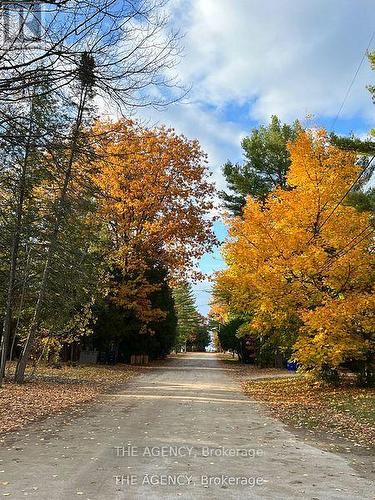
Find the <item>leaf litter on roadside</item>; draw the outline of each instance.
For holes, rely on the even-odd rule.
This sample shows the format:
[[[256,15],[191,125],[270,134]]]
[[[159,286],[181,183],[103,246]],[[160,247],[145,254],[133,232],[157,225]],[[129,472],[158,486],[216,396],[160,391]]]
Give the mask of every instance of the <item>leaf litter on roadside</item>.
[[[19,430],[32,422],[63,411],[94,399],[101,393],[119,384],[126,382],[138,372],[140,368],[127,365],[106,366],[96,365],[81,366],[65,366],[58,368],[43,366],[38,367],[38,371],[26,383],[19,385],[8,380],[0,390],[0,441],[2,435],[9,432]]]

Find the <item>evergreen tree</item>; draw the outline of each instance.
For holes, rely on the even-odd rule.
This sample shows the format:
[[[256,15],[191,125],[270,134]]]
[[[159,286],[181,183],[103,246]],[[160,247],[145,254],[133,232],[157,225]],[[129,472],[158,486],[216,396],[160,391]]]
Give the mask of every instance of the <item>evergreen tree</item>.
[[[151,294],[151,304],[154,309],[159,309],[164,312],[164,318],[158,321],[152,322],[148,325],[151,331],[149,342],[149,355],[153,358],[162,358],[169,354],[173,348],[175,344],[177,336],[177,318],[172,290],[167,280],[168,274],[167,269],[162,265],[157,263],[149,269],[147,278],[151,282],[159,284],[158,289]]]
[[[177,349],[186,348],[186,344],[193,339],[199,328],[199,315],[196,309],[193,293],[190,285],[186,283],[176,287],[173,291],[173,295],[175,303],[175,307],[177,318],[177,332],[176,347]]]
[[[25,273],[25,263],[30,259],[30,247],[42,242],[45,238],[39,238],[41,229],[45,224],[38,215],[39,207],[38,190],[53,174],[51,167],[51,152],[62,139],[60,132],[66,124],[56,99],[52,96],[34,89],[22,105],[7,104],[1,107],[2,120],[0,130],[2,170],[0,172],[0,182],[2,219],[4,232],[1,239],[5,244],[3,257],[7,276],[4,281],[3,297],[4,297],[3,323],[1,343],[1,359],[0,378],[4,373],[9,347],[9,342],[15,322],[15,307],[25,280],[21,278]]]
[[[250,195],[258,200],[263,201],[271,191],[277,187],[286,188],[286,174],[290,165],[290,156],[287,147],[288,142],[295,139],[301,127],[297,121],[292,125],[282,124],[277,116],[272,116],[269,126],[261,126],[252,130],[250,136],[243,138],[242,147],[244,151],[245,159],[243,164],[227,162],[222,169],[230,191],[220,193],[226,208],[234,215],[240,215],[245,204],[246,197]]]
[[[150,296],[150,309],[161,311],[162,317],[157,321],[152,321],[146,325],[133,309],[120,304],[109,295],[104,299],[98,301],[94,307],[94,313],[98,319],[93,327],[94,332],[93,341],[94,347],[102,353],[102,361],[106,360],[110,351],[115,351],[119,360],[129,362],[132,354],[148,354],[150,359],[165,357],[172,349],[176,341],[176,326],[177,322],[171,288],[167,280],[167,271],[161,263],[154,262],[148,267],[147,276],[149,282],[156,285],[155,289]],[[117,281],[126,283],[126,278],[117,273],[115,277]]]
[[[331,134],[331,142],[338,147],[344,150],[357,152],[358,156],[358,164],[362,165],[363,169],[359,176],[344,200],[346,204],[356,207],[360,211],[371,211],[375,214],[375,189],[367,187],[369,182],[373,175],[375,168],[374,157],[375,159],[375,142],[373,139],[375,136],[375,129],[370,130],[370,138],[363,140],[352,135],[348,137],[338,136],[334,133]],[[375,85],[369,85],[368,89],[375,105]],[[373,71],[375,68],[375,53],[368,55]]]
[[[239,318],[233,318],[222,324],[221,323],[218,329],[218,337],[221,347],[224,351],[231,350],[235,352],[240,356],[241,352],[241,342],[237,334],[239,329],[243,323],[243,320]]]

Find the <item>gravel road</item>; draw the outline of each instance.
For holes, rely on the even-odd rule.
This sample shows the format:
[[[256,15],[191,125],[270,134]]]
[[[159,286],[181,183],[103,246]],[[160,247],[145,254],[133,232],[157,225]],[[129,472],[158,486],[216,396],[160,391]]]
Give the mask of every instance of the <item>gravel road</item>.
[[[40,500],[71,500],[77,498],[89,500],[135,499],[235,499],[250,498],[273,499],[374,499],[375,485],[351,468],[344,458],[311,446],[292,434],[280,422],[265,415],[261,407],[244,396],[226,366],[218,361],[214,354],[191,353],[169,359],[165,364],[151,368],[131,381],[114,394],[103,395],[98,402],[70,415],[52,417],[14,435],[6,446],[0,447],[0,494],[16,499],[33,498]]]

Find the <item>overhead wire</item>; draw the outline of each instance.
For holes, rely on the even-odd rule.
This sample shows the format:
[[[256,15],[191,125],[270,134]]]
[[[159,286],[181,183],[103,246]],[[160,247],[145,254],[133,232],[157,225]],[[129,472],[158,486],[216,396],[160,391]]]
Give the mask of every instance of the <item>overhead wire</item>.
[[[373,40],[375,36],[375,30],[374,30],[371,35],[367,46],[365,51],[364,52],[359,64],[349,85],[345,94],[343,100],[337,113],[332,123],[331,127],[333,130],[339,117],[343,109],[350,94],[352,88],[358,75],[360,70],[367,55]]]

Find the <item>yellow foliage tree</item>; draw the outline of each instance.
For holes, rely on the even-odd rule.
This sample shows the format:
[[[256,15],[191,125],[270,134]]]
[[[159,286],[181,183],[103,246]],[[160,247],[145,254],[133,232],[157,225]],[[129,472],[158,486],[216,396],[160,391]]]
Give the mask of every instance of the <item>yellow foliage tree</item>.
[[[367,373],[374,361],[374,300],[373,293],[375,270],[373,228],[369,212],[360,213],[354,208],[344,204],[345,196],[359,175],[361,167],[356,165],[354,153],[341,150],[330,144],[324,131],[307,132],[303,131],[290,147],[291,165],[287,178],[288,190],[276,189],[263,204],[248,198],[243,217],[230,219],[230,238],[223,250],[228,268],[217,275],[216,289],[219,295],[228,297],[227,307],[236,313],[247,314],[251,317],[248,327],[257,334],[280,334],[279,342],[294,345],[294,357],[307,370],[316,374],[336,369],[343,362],[356,360]]]

